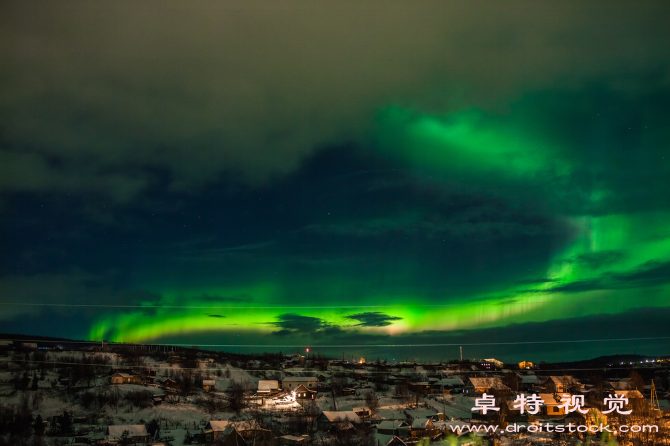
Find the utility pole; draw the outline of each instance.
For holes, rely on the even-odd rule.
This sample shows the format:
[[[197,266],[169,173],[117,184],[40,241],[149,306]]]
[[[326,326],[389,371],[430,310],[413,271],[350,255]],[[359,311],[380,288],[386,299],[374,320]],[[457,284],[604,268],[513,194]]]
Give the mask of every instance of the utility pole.
[[[660,408],[656,391],[654,380],[652,378],[651,383],[651,404],[652,408],[653,408],[660,411]]]
[[[462,363],[463,359],[462,350],[462,346],[458,347],[460,348],[460,360]]]
[[[445,419],[446,421],[446,402],[444,392],[444,385],[443,382],[441,387],[442,389],[443,408],[443,416]]]

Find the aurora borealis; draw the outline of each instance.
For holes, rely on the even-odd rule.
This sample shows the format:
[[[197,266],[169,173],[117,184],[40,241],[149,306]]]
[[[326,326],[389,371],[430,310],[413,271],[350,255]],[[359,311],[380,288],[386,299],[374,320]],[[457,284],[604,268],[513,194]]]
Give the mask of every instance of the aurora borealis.
[[[0,5],[0,86],[0,332],[125,342],[194,344],[235,351],[293,351],[307,347],[325,354],[452,359],[464,344],[467,356],[515,360],[569,360],[619,353],[666,354],[670,339],[670,135],[670,7],[665,2],[513,3],[502,5],[425,2],[421,6],[399,3],[211,3],[197,11],[177,2],[141,3],[98,2],[82,5],[59,0],[33,8],[16,1]]]

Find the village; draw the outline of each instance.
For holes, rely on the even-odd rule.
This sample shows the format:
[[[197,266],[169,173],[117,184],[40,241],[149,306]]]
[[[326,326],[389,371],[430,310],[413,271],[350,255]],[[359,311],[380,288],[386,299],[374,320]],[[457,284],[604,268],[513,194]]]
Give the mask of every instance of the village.
[[[667,357],[626,360],[593,367],[562,368],[558,365],[525,361],[509,364],[493,359],[418,363],[415,359],[392,362],[354,357],[330,358],[309,353],[245,355],[186,348],[116,344],[64,344],[0,340],[0,445],[140,445],[169,446],[196,445],[349,445],[394,446],[439,444],[462,445],[573,445],[590,440],[592,444],[657,445],[670,443],[669,362]]]

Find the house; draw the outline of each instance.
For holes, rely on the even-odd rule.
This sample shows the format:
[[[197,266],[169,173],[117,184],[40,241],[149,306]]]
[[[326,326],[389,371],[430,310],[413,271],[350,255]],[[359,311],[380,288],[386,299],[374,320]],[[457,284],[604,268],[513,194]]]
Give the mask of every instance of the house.
[[[542,399],[543,403],[540,407],[540,412],[533,417],[546,418],[557,418],[562,417],[566,414],[565,409],[559,406],[563,404],[562,399],[564,397],[570,397],[569,393],[560,395],[548,393],[540,393],[538,396]]]
[[[205,426],[204,431],[205,441],[210,442],[217,440],[222,442],[226,445],[236,445],[257,444],[261,440],[265,441],[272,438],[271,431],[261,428],[259,424],[255,420],[237,421],[239,422],[227,421],[218,421],[212,420]]]
[[[398,435],[398,428],[402,422],[394,420],[384,420],[376,425],[377,429],[377,433],[385,435]]]
[[[638,390],[617,390],[613,392],[612,393],[612,394],[616,394],[618,396],[622,396],[630,400],[631,399],[643,399],[644,397],[640,391]]]
[[[524,413],[521,413],[521,407],[515,407],[518,403],[512,400],[506,400],[505,403],[508,409],[508,414],[507,421],[512,422],[526,422],[529,416],[528,411],[531,408],[526,404],[524,407]]]
[[[545,384],[545,388],[548,394],[549,393],[557,394],[562,393],[572,393],[580,390],[582,386],[576,379],[569,375],[562,376],[550,376]]]
[[[290,435],[287,435],[279,437],[279,442],[280,446],[284,446],[303,445],[306,440],[306,437],[299,437]]]
[[[329,431],[334,428],[341,430],[353,427],[351,423],[360,423],[361,421],[357,414],[352,411],[323,411],[316,419],[318,429],[322,431]]]
[[[448,393],[455,389],[463,389],[464,385],[463,381],[459,378],[443,378],[443,379],[436,381],[431,384],[431,389],[439,393],[441,392]]]
[[[497,360],[493,358],[489,359],[484,359],[480,361],[480,364],[485,368],[489,369],[502,368],[504,364],[502,361]]]
[[[292,391],[301,385],[304,385],[307,389],[312,390],[317,390],[321,386],[317,377],[312,376],[310,377],[287,377],[282,380],[282,388],[285,390]]]
[[[180,386],[179,385],[175,380],[168,378],[161,383],[162,387],[167,391],[170,391],[175,392],[179,391]]]
[[[531,369],[535,367],[535,366],[532,362],[528,361],[522,361],[518,363],[519,370],[520,369]]]
[[[260,380],[258,383],[258,387],[257,394],[260,396],[271,396],[280,392],[279,383],[277,380]]]
[[[521,375],[521,388],[524,390],[530,390],[538,384],[538,380],[536,375],[528,374],[530,375]]]
[[[246,446],[247,444],[240,432],[236,428],[233,422],[227,421],[215,421],[213,420],[208,422],[204,429],[204,433],[205,441],[209,443],[217,440],[221,442],[221,444],[228,446]]]
[[[610,398],[615,396],[622,397],[626,399],[624,406],[621,410],[624,411],[632,410],[634,413],[638,413],[644,410],[645,405],[646,407],[646,402],[645,398],[641,392],[637,390],[618,390],[610,392],[606,392],[605,396]]]
[[[431,386],[429,382],[410,382],[408,385],[409,390],[416,393],[423,394],[427,394],[431,393]]]
[[[503,384],[500,378],[491,377],[483,378],[476,378],[472,377],[474,378],[469,378],[469,382],[463,387],[463,392],[469,394],[474,394],[491,393],[492,390],[503,392],[510,392],[510,388]]]
[[[110,376],[111,384],[141,384],[141,377],[138,375],[133,375],[125,373],[117,372]]]
[[[317,392],[318,391],[314,390],[307,389],[304,384],[300,384],[300,385],[292,391],[295,392],[295,396],[297,400],[315,399]]]
[[[156,370],[154,370],[150,368],[145,368],[142,373],[143,380],[145,384],[150,385],[154,385],[156,380],[157,373]]]
[[[109,442],[122,439],[126,431],[127,438],[131,440],[134,444],[141,443],[146,443],[150,438],[145,425],[111,425],[107,427],[106,436],[107,434]]]
[[[252,419],[253,420],[247,420],[235,422],[234,426],[237,431],[246,441],[247,443],[252,445],[261,443],[262,444],[269,444],[272,440],[272,432],[268,429],[263,429],[257,421]]]
[[[217,445],[228,446],[247,446],[248,443],[236,429],[234,426],[230,425],[220,432],[205,429],[204,435],[207,442],[214,441],[209,438],[213,438],[217,440]]]
[[[216,440],[227,427],[233,425],[233,423],[229,421],[220,421],[212,420],[207,423],[204,429],[206,434],[211,431],[211,438],[207,436],[207,441],[212,441]]]
[[[407,446],[407,444],[401,439],[397,436],[395,436],[385,445],[388,446]]]
[[[364,407],[356,407],[352,408],[353,413],[354,412],[361,418],[371,417],[373,415],[369,407],[368,407],[362,406]]]
[[[563,420],[564,423],[572,423],[576,425],[584,425],[588,427],[594,425],[599,426],[601,422],[604,426],[608,424],[608,417],[596,408],[590,408],[587,413],[583,414],[578,411],[572,412],[566,416]]]
[[[539,406],[539,412],[536,414],[529,414],[529,410],[533,410],[534,407],[526,402],[524,409],[524,413],[521,413],[521,409],[513,406],[518,405],[517,401],[509,400],[505,401],[509,410],[509,421],[516,422],[524,422],[528,420],[551,418],[561,418],[566,414],[565,409],[559,406],[565,404],[562,400],[563,396],[570,398],[569,394],[558,395],[546,393],[540,393],[539,396],[542,402]]]
[[[206,392],[208,392],[215,389],[216,382],[212,379],[206,379],[202,381],[203,389]]]
[[[424,418],[417,418],[412,420],[411,424],[407,423],[409,429],[409,433],[411,437],[419,437],[430,436],[434,435],[439,432],[435,428],[432,420]]]

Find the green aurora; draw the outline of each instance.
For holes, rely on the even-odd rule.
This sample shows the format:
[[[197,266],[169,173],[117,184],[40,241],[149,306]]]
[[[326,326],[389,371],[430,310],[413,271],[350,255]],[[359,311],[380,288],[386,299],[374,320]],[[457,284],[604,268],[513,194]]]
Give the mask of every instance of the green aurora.
[[[219,332],[223,335],[254,332],[269,335],[277,329],[272,323],[288,313],[297,313],[302,317],[317,318],[330,326],[367,333],[395,335],[430,330],[455,330],[506,326],[512,323],[537,322],[599,314],[605,309],[610,314],[624,313],[639,307],[670,307],[669,286],[664,284],[646,291],[644,300],[630,298],[630,291],[613,286],[619,276],[641,269],[647,269],[670,261],[670,238],[666,233],[670,216],[669,212],[641,212],[633,214],[559,216],[563,225],[571,229],[571,238],[558,246],[543,270],[543,279],[537,283],[489,284],[490,289],[479,293],[441,296],[437,299],[421,293],[384,291],[349,298],[333,290],[355,288],[356,284],[342,285],[351,278],[335,275],[309,280],[309,287],[320,292],[320,299],[295,306],[281,305],[297,293],[305,292],[282,280],[265,281],[261,275],[235,287],[196,285],[175,289],[157,284],[146,288],[162,297],[160,302],[147,304],[146,308],[156,312],[148,319],[144,309],[105,316],[94,324],[89,335],[90,339],[108,339],[118,342],[148,342],[186,333]],[[501,124],[485,125],[482,112],[469,111],[444,117],[414,114],[397,108],[389,108],[382,113],[378,145],[383,154],[417,170],[428,172],[440,181],[455,175],[479,186],[479,180],[487,186],[517,183],[523,188],[532,188],[541,176],[569,176],[572,170],[569,159],[562,158],[556,142],[534,138]],[[350,316],[362,313],[381,311],[396,319],[380,326],[360,327]],[[224,306],[213,306],[212,302],[198,297],[211,296],[247,296],[250,303],[231,303]],[[587,207],[595,206],[612,192],[605,189],[589,190]],[[593,289],[580,290],[579,285],[594,284]],[[413,282],[409,272],[405,280]]]

